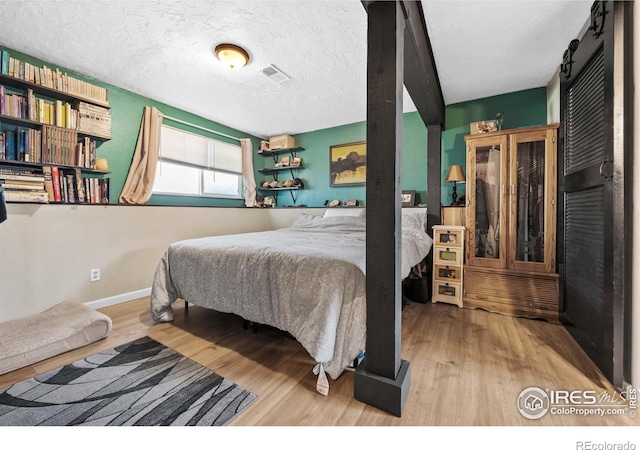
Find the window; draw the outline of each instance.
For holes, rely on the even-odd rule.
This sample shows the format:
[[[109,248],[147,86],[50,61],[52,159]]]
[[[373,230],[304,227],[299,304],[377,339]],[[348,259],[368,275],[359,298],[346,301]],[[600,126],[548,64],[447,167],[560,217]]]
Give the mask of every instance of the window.
[[[157,194],[233,198],[242,198],[242,162],[240,146],[224,142],[163,125],[161,130],[160,153],[156,177],[153,188],[153,193]]]

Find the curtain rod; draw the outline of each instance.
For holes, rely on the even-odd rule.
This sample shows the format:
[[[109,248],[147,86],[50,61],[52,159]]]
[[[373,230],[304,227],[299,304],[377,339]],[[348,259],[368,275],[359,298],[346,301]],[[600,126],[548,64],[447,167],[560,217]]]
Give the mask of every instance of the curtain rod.
[[[202,127],[198,125],[188,122],[169,116],[160,113],[161,116],[172,121],[180,123],[199,129],[222,136],[229,138],[234,140],[241,141],[241,138],[240,138],[223,133],[217,131]]]

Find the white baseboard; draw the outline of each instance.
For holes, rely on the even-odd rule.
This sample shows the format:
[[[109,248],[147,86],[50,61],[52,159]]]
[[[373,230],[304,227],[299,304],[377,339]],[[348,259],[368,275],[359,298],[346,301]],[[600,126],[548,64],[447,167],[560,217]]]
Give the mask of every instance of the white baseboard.
[[[151,288],[147,288],[118,295],[101,299],[100,299],[85,303],[88,306],[95,310],[101,308],[118,304],[148,296],[151,294]]]

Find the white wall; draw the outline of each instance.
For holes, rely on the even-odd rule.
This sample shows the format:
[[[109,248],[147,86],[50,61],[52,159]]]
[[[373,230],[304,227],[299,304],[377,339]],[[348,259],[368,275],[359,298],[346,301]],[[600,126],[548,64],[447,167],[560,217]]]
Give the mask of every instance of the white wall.
[[[558,68],[547,85],[547,124],[560,123],[560,78],[559,76],[560,72]]]
[[[0,225],[0,323],[40,312],[63,301],[76,300],[98,307],[148,294],[159,258],[170,243],[178,240],[206,236],[269,230],[290,225],[301,212],[321,214],[324,209],[269,209],[127,206],[120,205],[94,206],[15,204],[8,204],[9,219]],[[91,268],[101,269],[101,281],[89,282]]]

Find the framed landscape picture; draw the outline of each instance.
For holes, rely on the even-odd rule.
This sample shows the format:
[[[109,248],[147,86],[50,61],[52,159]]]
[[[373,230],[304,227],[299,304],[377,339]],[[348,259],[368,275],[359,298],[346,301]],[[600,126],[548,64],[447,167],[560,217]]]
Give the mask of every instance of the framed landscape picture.
[[[330,146],[330,186],[346,186],[365,185],[366,181],[366,141]]]

